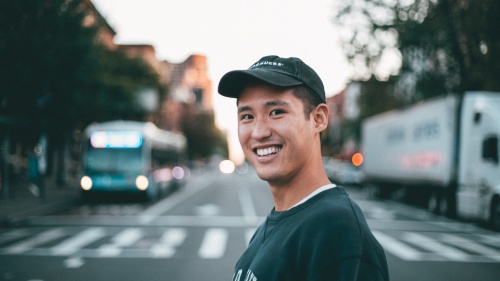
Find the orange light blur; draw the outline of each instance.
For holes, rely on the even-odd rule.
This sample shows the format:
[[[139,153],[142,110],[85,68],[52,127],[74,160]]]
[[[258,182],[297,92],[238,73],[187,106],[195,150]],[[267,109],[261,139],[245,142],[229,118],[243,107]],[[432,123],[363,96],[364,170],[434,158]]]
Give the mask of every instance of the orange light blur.
[[[352,157],[352,162],[354,166],[360,166],[363,162],[363,157],[361,153],[355,153]]]

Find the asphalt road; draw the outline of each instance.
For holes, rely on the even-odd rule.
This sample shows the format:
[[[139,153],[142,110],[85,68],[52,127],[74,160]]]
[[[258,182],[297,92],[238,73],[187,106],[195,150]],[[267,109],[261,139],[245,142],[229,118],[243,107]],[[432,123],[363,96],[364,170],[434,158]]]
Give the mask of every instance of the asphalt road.
[[[76,206],[58,214],[34,218],[16,227],[0,229],[0,280],[42,280],[46,281],[129,280],[164,280],[181,281],[204,280],[231,280],[234,264],[246,246],[254,230],[263,220],[272,207],[272,201],[267,185],[258,179],[252,171],[245,173],[223,174],[214,170],[193,175],[182,189],[154,203],[132,202],[92,202]],[[499,280],[500,272],[500,233],[490,231],[470,222],[460,222],[433,215],[424,210],[390,201],[375,201],[367,199],[361,189],[345,187],[361,207],[374,233],[384,247],[388,258],[391,280],[412,281],[446,280],[463,281]]]

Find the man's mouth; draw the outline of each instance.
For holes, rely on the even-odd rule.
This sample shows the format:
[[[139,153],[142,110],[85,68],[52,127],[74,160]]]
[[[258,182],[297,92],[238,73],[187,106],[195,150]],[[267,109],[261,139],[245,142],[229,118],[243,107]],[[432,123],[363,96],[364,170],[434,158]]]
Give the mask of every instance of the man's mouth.
[[[254,150],[257,155],[260,156],[266,156],[278,153],[281,150],[281,146],[274,146],[270,147],[264,148],[259,148]]]

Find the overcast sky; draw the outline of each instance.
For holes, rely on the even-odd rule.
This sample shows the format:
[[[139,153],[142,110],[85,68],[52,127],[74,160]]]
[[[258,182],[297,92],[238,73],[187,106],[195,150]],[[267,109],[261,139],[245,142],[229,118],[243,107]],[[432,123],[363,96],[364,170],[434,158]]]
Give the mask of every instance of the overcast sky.
[[[119,44],[149,44],[154,45],[158,59],[178,63],[183,61],[192,54],[201,54],[208,57],[208,74],[213,84],[213,99],[217,125],[228,132],[232,149],[233,157],[238,158],[238,145],[236,141],[236,109],[234,100],[218,96],[216,89],[221,76],[230,70],[247,68],[262,56],[274,54],[284,57],[299,57],[318,72],[324,83],[327,97],[342,90],[349,76],[349,70],[343,54],[339,47],[336,31],[332,21],[334,0],[219,0],[213,1],[201,0],[91,0],[117,33],[114,41]]]

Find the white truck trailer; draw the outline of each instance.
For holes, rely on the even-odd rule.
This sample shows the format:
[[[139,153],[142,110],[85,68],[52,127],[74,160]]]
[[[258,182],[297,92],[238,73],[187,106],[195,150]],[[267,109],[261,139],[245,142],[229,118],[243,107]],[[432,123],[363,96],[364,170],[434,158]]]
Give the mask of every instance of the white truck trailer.
[[[500,175],[499,152],[500,124],[500,93],[492,92],[466,92],[461,100],[455,96],[451,95],[423,102],[405,109],[387,112],[367,119],[362,124],[362,150],[364,157],[363,169],[365,174],[365,184],[376,191],[377,195],[387,196],[394,192],[425,202],[432,211],[470,219],[478,219],[490,222],[494,226],[500,228]]]

